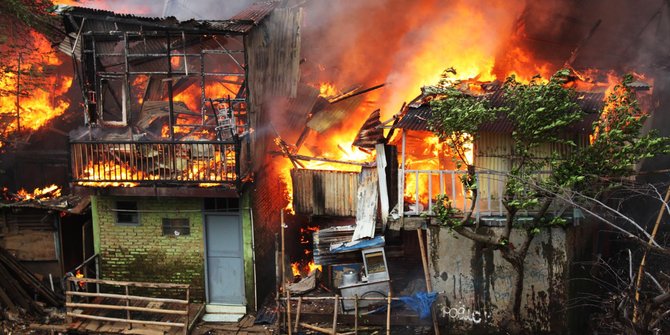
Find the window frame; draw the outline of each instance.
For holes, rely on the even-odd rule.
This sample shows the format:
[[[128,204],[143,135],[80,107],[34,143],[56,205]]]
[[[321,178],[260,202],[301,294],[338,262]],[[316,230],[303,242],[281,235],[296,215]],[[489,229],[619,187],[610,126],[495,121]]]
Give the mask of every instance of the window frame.
[[[115,224],[119,226],[141,226],[141,216],[139,210],[139,205],[137,201],[129,200],[115,200]],[[135,217],[135,221],[121,221],[119,215],[129,215]],[[119,208],[124,206],[120,206],[121,203],[130,204],[134,204],[135,209],[129,208]]]

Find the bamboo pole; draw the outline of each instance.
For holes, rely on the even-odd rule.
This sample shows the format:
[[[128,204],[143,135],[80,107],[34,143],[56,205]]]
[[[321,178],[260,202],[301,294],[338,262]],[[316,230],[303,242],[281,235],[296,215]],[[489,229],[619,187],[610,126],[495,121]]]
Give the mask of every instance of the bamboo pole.
[[[639,266],[637,276],[635,288],[635,300],[632,320],[634,324],[637,323],[639,316],[639,306],[638,306],[640,294],[639,293],[644,273],[644,269],[648,253],[648,249],[645,249],[641,262]],[[670,185],[666,192],[663,202],[660,207],[648,244],[650,247],[654,241],[658,231],[659,226],[665,212],[665,207],[670,199]]]
[[[301,322],[300,325],[301,327],[316,331],[327,334],[333,334],[331,329],[328,329],[312,325],[307,323]],[[348,333],[338,333],[335,335],[352,335],[355,333],[351,332],[346,332]]]
[[[299,319],[300,321],[302,302],[302,297],[301,295],[298,299],[298,302],[296,316],[294,330],[294,332],[298,333]]]
[[[291,318],[291,305],[290,294],[290,290],[286,289],[286,296],[288,297],[286,305],[287,311],[287,324],[288,334],[291,335],[292,335]]]
[[[354,303],[354,334],[357,335],[358,333],[358,329],[359,305],[359,301],[358,296],[356,293],[354,297],[355,298]]]
[[[431,292],[433,291],[428,264],[426,249],[424,244],[423,237],[422,229],[418,227],[417,231],[417,235],[419,243],[422,262],[425,279],[427,292]],[[431,305],[431,316],[433,325],[434,333],[436,335],[440,335],[438,322],[437,321],[437,316],[434,308]]]
[[[281,276],[282,289],[286,298],[286,308],[287,326],[289,335],[293,334],[291,331],[290,316],[290,295],[288,295],[288,291],[286,285],[285,275],[286,271],[285,260],[285,234],[284,213],[284,209],[281,209],[280,213],[281,235],[281,267],[282,271]]]
[[[336,295],[334,301],[333,321],[332,332],[332,334],[337,334],[337,327],[338,311],[339,295]]]
[[[386,327],[386,335],[390,335],[391,334],[390,330],[391,324],[391,319],[390,321],[391,315],[391,308],[392,294],[389,290],[387,298],[387,308]]]

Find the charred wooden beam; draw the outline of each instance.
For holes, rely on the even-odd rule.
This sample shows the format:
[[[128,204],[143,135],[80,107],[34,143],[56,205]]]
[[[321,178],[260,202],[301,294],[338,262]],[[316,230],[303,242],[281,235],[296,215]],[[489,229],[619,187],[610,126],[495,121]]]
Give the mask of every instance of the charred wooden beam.
[[[329,100],[330,104],[342,101],[347,99],[373,91],[382,87],[385,86],[385,83],[382,84],[376,85],[360,91],[352,92],[351,94],[347,94],[337,97],[332,100]]]

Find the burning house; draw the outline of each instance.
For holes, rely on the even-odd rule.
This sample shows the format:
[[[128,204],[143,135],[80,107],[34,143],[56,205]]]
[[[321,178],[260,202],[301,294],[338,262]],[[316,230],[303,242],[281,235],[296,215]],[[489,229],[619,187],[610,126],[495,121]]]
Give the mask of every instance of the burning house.
[[[206,302],[210,320],[236,319],[256,306],[255,257],[259,262],[275,256],[253,249],[254,223],[252,209],[253,182],[260,174],[266,130],[262,103],[267,96],[290,96],[296,92],[300,10],[276,8],[277,2],[264,2],[252,6],[230,19],[214,21],[177,21],[173,18],[148,18],[77,7],[59,7],[68,37],[60,44],[60,50],[72,56],[84,101],[83,126],[70,132],[69,150],[72,188],[76,194],[90,194],[94,248],[99,264],[98,279],[191,284],[191,300]]]
[[[337,333],[338,324],[433,327],[469,331],[499,330],[514,302],[515,270],[493,247],[455,236],[454,230],[438,220],[438,205],[446,196],[455,215],[475,230],[502,237],[508,219],[505,194],[508,177],[516,165],[513,121],[502,115],[478,128],[479,137],[466,148],[464,157],[457,157],[429,126],[435,98],[422,86],[436,84],[443,69],[452,65],[459,71],[455,89],[499,109],[508,106],[501,81],[511,74],[524,83],[563,67],[569,68],[575,102],[583,117],[560,132],[575,145],[548,143],[533,148],[532,156],[545,159],[570,155],[575,148],[587,147],[611,85],[604,73],[589,68],[597,57],[585,47],[602,24],[569,11],[556,17],[535,5],[512,1],[457,1],[447,4],[408,1],[362,2],[324,5],[316,1],[259,2],[226,20],[154,18],[79,7],[58,6],[66,37],[57,47],[74,63],[74,80],[83,102],[77,129],[57,132],[67,140],[67,150],[30,157],[43,168],[67,172],[70,195],[15,198],[3,207],[4,220],[0,222],[0,247],[10,250],[22,262],[61,276],[73,269],[84,271],[65,281],[83,300],[67,300],[70,317],[123,318],[84,305],[100,285],[122,285],[103,292],[131,296],[130,290],[163,294],[171,300],[159,308],[152,304],[127,306],[129,311],[174,312],[187,320],[168,319],[167,325],[187,331],[202,302],[206,321],[232,321],[260,308],[260,301],[276,299],[289,327],[302,327],[323,332],[311,321],[334,317],[331,333]],[[525,326],[539,332],[566,332],[575,315],[563,309],[575,290],[569,281],[576,261],[588,256],[593,226],[584,224],[582,211],[557,200],[547,209],[547,217],[564,219],[568,227],[542,230],[529,245],[523,263],[519,308]],[[183,1],[165,1],[165,7],[186,16],[195,15]],[[562,35],[533,20],[535,15],[570,30]],[[513,246],[523,245],[524,229],[512,229],[508,242]],[[537,211],[523,210],[515,217],[519,225],[532,220]],[[474,167],[477,197],[465,182]],[[638,81],[636,89],[649,91],[651,87]],[[604,62],[596,65],[609,70],[615,66]]]

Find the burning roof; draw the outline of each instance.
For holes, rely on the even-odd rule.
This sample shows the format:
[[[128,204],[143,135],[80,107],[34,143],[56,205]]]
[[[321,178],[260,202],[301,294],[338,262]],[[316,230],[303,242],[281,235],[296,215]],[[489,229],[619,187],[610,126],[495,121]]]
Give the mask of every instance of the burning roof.
[[[605,94],[601,92],[578,92],[576,99],[580,107],[586,114],[584,118],[579,122],[573,124],[570,128],[578,133],[589,134],[592,132],[592,123],[597,120],[600,112],[604,106],[604,102]],[[404,130],[429,131],[428,121],[432,113],[430,105],[427,101],[416,104],[410,104],[396,127]],[[513,122],[501,116],[496,120],[485,124],[481,126],[480,130],[498,133],[511,133],[514,128]],[[503,90],[499,87],[490,92],[486,97],[491,107],[503,107],[506,103],[504,97]]]
[[[52,185],[42,188],[37,188],[30,193],[22,189],[15,194],[10,192],[6,189],[3,189],[3,198],[6,200],[0,204],[0,208],[32,208],[52,210],[69,213],[80,214],[87,207],[90,202],[90,197],[86,194],[77,194],[61,195],[61,188],[56,185]]]

